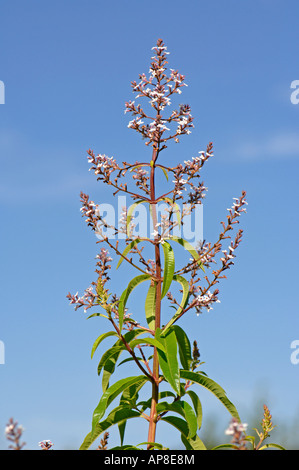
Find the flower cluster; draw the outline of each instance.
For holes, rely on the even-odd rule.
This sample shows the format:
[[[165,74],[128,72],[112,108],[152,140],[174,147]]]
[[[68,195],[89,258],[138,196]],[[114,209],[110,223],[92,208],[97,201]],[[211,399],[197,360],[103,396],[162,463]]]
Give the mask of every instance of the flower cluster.
[[[272,422],[272,416],[269,409],[266,405],[263,406],[264,409],[264,413],[263,418],[261,423],[262,431],[263,432],[259,432],[257,429],[256,431],[260,439],[258,446],[268,437],[271,435],[269,434],[274,428],[275,427]]]
[[[218,289],[214,289],[216,290],[212,293],[209,291],[204,294],[205,295],[200,295],[196,297],[195,306],[196,311],[198,316],[201,312],[202,307],[207,309],[207,311],[213,310],[211,305],[215,302],[220,304],[220,301],[217,296],[218,292],[219,293]]]
[[[8,423],[5,428],[5,433],[7,440],[11,441],[13,443],[8,447],[14,450],[22,450],[26,443],[25,442],[21,442],[22,435],[24,431],[24,429],[22,425],[18,425],[18,422],[14,421],[11,417]]]
[[[272,416],[269,409],[265,404],[264,407],[264,414],[263,419],[261,423],[262,428],[264,436],[264,440],[265,439],[270,436],[269,435],[269,434],[273,429],[275,427],[272,422]]]
[[[108,432],[105,432],[102,439],[101,438],[100,444],[97,448],[97,450],[107,450],[107,449],[109,434]]]
[[[102,180],[109,183],[110,177],[112,172],[116,170],[121,170],[116,161],[113,157],[109,157],[103,154],[95,155],[92,150],[88,149],[88,160],[91,165],[90,170],[93,170],[98,177],[97,180]]]
[[[152,48],[155,52],[149,70],[149,78],[144,73],[139,75],[140,82],[132,81],[131,83],[134,93],[137,93],[136,98],[147,98],[151,107],[157,112],[155,118],[146,113],[140,104],[135,105],[135,101],[129,101],[125,103],[125,113],[129,112],[135,117],[129,122],[128,127],[139,132],[146,141],[146,145],[151,145],[155,148],[161,150],[166,147],[165,143],[172,138],[178,143],[180,135],[191,133],[190,128],[194,127],[193,123],[193,119],[189,105],[180,105],[179,110],[175,110],[167,117],[162,117],[162,112],[171,105],[171,96],[175,94],[181,94],[181,88],[186,85],[184,81],[186,77],[175,70],[170,68],[170,73],[167,77],[167,49],[162,40],[159,39],[156,46]],[[175,123],[175,129],[171,132],[170,123]],[[170,135],[164,136],[165,132],[170,132]],[[146,124],[146,120],[151,121]],[[163,146],[159,148],[162,142]]]
[[[148,195],[150,194],[150,191],[148,183],[149,178],[148,173],[149,172],[145,170],[140,166],[139,165],[132,169],[133,174],[132,177],[134,181],[135,179],[136,186],[141,189]]]
[[[87,223],[95,232],[100,240],[105,242],[120,256],[144,274],[150,274],[158,280],[163,274],[163,269],[157,268],[159,264],[156,260],[146,259],[142,253],[144,240],[151,241],[156,247],[156,257],[158,245],[163,245],[166,239],[171,238],[176,225],[182,226],[185,221],[184,217],[190,213],[196,204],[201,204],[208,187],[199,179],[202,167],[213,155],[213,143],[209,142],[205,151],[201,150],[198,155],[175,166],[164,166],[157,162],[160,151],[164,149],[168,140],[173,139],[177,142],[180,135],[190,133],[193,123],[190,106],[182,103],[178,109],[169,111],[173,95],[180,94],[185,85],[185,76],[173,69],[167,70],[167,48],[160,38],[153,49],[155,53],[150,64],[149,75],[143,74],[139,75],[139,82],[130,82],[137,99],[144,98],[149,102],[149,112],[134,100],[125,103],[125,113],[130,113],[133,118],[127,126],[138,131],[146,141],[146,145],[153,146],[152,161],[143,163],[136,161],[132,163],[123,162],[120,166],[114,158],[103,154],[95,155],[92,150],[88,150],[88,160],[98,179],[116,189],[114,195],[121,191],[131,196],[134,201],[149,203],[151,212],[155,212],[153,234],[154,240],[133,236],[133,213],[123,206],[118,228],[108,225],[100,213],[99,208],[86,194],[81,193],[81,211]],[[215,303],[220,302],[218,298],[219,291],[216,286],[222,278],[226,277],[224,272],[234,264],[235,252],[241,241],[243,233],[240,229],[232,240],[230,234],[247,204],[245,199],[246,193],[242,192],[241,197],[235,198],[232,207],[228,209],[227,222],[221,222],[223,229],[215,243],[207,243],[203,241],[197,249],[198,257],[193,258],[182,268],[176,271],[176,275],[189,274],[190,297],[195,298],[181,311],[181,316],[193,307],[198,315],[204,310],[210,311]],[[98,284],[93,282],[83,296],[67,294],[70,301],[76,308],[83,307],[85,311],[98,303],[117,315],[117,303],[109,304],[105,301],[99,303]],[[100,289],[105,298],[110,295],[103,286],[109,278],[107,273],[111,267],[109,254],[103,249],[97,258],[97,272],[100,282]],[[158,197],[155,192],[155,168],[162,169],[168,181],[173,183],[171,189]],[[114,234],[125,234],[126,248],[130,248],[125,255],[123,249],[119,249],[119,241],[114,245],[102,228],[114,230]],[[133,183],[141,192],[133,192],[125,183],[121,183],[120,178],[131,175]],[[159,216],[156,205],[164,201],[168,208]],[[207,275],[206,270],[219,261],[220,257],[220,269],[211,269],[212,275]],[[170,292],[166,295],[173,304],[180,305]],[[134,261],[137,256],[144,269]],[[178,200],[183,203],[183,209],[179,210]],[[226,239],[231,239],[227,246],[223,246]],[[92,291],[96,285],[96,294]]]
[[[98,218],[96,214],[96,204],[92,201],[89,200],[89,196],[82,192],[80,193],[82,208],[81,206],[80,210],[82,214],[82,217],[86,217],[86,222],[88,226],[92,227],[93,230],[96,230],[96,227],[99,219]]]
[[[70,300],[70,304],[74,304],[75,306],[75,310],[77,310],[81,307],[84,307],[84,312],[85,314],[87,310],[95,305],[96,294],[93,291],[93,287],[91,286],[86,289],[85,290],[83,296],[79,297],[78,292],[77,293],[73,295],[69,293],[66,297]]]
[[[212,310],[213,303],[220,302],[218,298],[219,290],[217,289],[211,290],[221,279],[226,277],[223,273],[234,264],[235,251],[241,242],[243,231],[238,229],[234,239],[230,243],[227,250],[222,248],[224,239],[231,238],[229,232],[233,229],[235,224],[239,223],[238,216],[245,211],[244,206],[248,204],[245,199],[246,193],[243,191],[240,198],[234,198],[234,203],[232,207],[229,211],[226,224],[222,222],[223,230],[220,234],[217,241],[213,244],[203,241],[197,249],[199,259],[191,258],[188,264],[183,268],[175,273],[180,274],[185,274],[190,273],[191,277],[189,280],[189,290],[190,294],[194,299],[185,310],[185,312],[191,308],[195,309],[198,316],[204,308],[208,311]],[[205,270],[210,267],[213,263],[217,264],[216,255],[220,254],[220,260],[222,264],[219,269],[212,270],[212,276],[210,279],[207,274],[203,277],[208,285],[204,286],[199,272],[201,267]],[[169,300],[179,306],[179,304],[170,293],[167,296]]]
[[[38,444],[41,448],[43,450],[48,450],[52,449],[52,448],[54,444],[49,440],[44,440],[38,443],[40,444]]]
[[[184,165],[180,164],[175,167],[170,169],[173,173],[174,178],[173,183],[174,183],[173,196],[173,200],[178,199],[183,199],[183,191],[186,191],[186,203],[194,207],[194,205],[200,203],[205,197],[205,193],[207,189],[202,182],[198,181],[195,183],[191,180],[200,178],[200,171],[207,160],[213,156],[213,144],[210,142],[207,147],[206,151],[200,151],[198,157],[192,157],[192,160],[185,160]]]
[[[111,268],[111,264],[109,264],[112,260],[107,249],[103,248],[102,248],[100,252],[96,257],[97,261],[96,266],[97,266],[96,271],[102,282],[103,287],[105,283],[110,279],[108,275],[108,272]]]
[[[80,197],[81,195],[81,203],[82,205],[80,209],[82,216],[86,218],[87,225],[91,227],[95,232],[99,239],[103,241],[105,239],[106,235],[103,229],[113,229],[116,234],[119,230],[115,227],[108,224],[106,220],[102,217],[100,213],[99,206],[94,203],[94,202],[89,200],[89,196],[81,192]]]
[[[245,433],[247,428],[247,423],[243,423],[239,422],[236,418],[233,418],[229,426],[225,432],[226,435],[228,435],[232,436],[231,440],[231,444],[233,444],[234,448],[238,449],[239,450],[246,450],[246,437]]]

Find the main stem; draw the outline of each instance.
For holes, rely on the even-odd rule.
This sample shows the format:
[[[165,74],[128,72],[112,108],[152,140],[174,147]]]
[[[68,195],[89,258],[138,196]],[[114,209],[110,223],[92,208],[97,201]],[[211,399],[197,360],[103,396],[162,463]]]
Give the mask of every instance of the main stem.
[[[157,349],[154,347],[153,366],[153,374],[152,391],[151,408],[149,420],[148,442],[155,442],[157,419],[157,415],[156,408],[158,403],[159,383],[159,363]],[[158,242],[155,245],[155,255],[156,277],[157,280],[156,287],[155,322],[155,331],[160,328],[161,320],[161,269],[160,246]],[[156,200],[155,193],[155,163],[158,156],[158,150],[154,148],[152,156],[150,180],[150,194],[152,203],[151,205],[154,230],[157,230],[157,217],[156,204],[154,201]],[[152,447],[149,443],[148,445],[148,451]],[[154,238],[158,240],[158,236]]]

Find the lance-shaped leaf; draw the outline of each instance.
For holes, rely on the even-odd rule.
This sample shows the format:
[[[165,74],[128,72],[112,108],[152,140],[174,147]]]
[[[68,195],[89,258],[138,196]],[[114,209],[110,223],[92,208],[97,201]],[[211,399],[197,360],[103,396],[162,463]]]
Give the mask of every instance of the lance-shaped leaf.
[[[263,450],[269,448],[275,448],[279,450],[287,450],[284,447],[275,443],[269,443],[264,445],[258,450]]]
[[[202,386],[214,394],[221,402],[233,417],[234,417],[238,420],[240,420],[237,410],[227,397],[225,392],[221,386],[211,379],[203,375],[198,373],[185,370],[180,371],[181,378],[189,380]]]
[[[184,309],[187,305],[189,297],[189,287],[190,287],[188,282],[183,276],[177,275],[173,275],[173,280],[178,282],[180,283],[183,290],[182,300],[181,301],[180,305],[175,314],[172,318],[163,329],[163,333],[165,333],[168,329],[176,320],[180,315]]]
[[[166,353],[166,349],[165,344],[164,344],[159,340],[149,337],[148,338],[144,338],[132,340],[130,343],[130,347],[133,349],[136,345],[143,344],[145,344],[156,347],[160,352],[165,354]]]
[[[91,318],[100,316],[105,318],[108,319],[109,319],[109,316],[96,312],[97,313],[94,313],[88,316],[86,319],[90,319]]]
[[[153,330],[155,327],[155,319],[156,299],[156,288],[157,284],[158,283],[154,282],[150,286],[146,297],[145,304],[145,312],[146,318],[149,328]]]
[[[144,274],[142,275],[137,276],[130,281],[127,287],[123,292],[119,300],[118,309],[119,321],[119,325],[120,331],[122,330],[124,315],[125,307],[129,296],[135,287],[139,285],[142,282],[150,279],[150,275]]]
[[[156,410],[158,414],[162,413],[166,411],[171,411],[175,412],[179,414],[184,418],[188,425],[189,430],[188,435],[189,438],[194,437],[197,431],[197,419],[195,414],[190,404],[185,401],[180,400],[172,403],[162,402],[158,403]]]
[[[178,345],[179,349],[179,353],[180,359],[183,369],[189,370],[192,362],[192,352],[190,343],[189,339],[187,335],[183,329],[177,325],[174,325],[169,328],[173,329],[177,338]]]
[[[166,422],[170,424],[180,431],[183,435],[187,437],[189,434],[189,428],[187,422],[183,419],[176,416],[171,415],[167,415],[163,417],[162,416],[161,420]]]
[[[190,390],[188,390],[187,393],[190,397],[192,401],[194,410],[197,418],[197,423],[198,429],[200,429],[202,424],[202,406],[200,400],[198,396],[194,391]]]
[[[124,390],[124,391],[120,399],[120,405],[128,406],[131,409],[136,408],[136,401],[138,398],[138,393],[143,384],[144,383],[140,382],[136,384],[135,384]],[[125,432],[127,421],[125,418],[124,420],[119,423],[118,424],[119,433],[121,442],[121,446],[123,443]]]
[[[162,245],[164,253],[164,264],[163,281],[161,297],[162,298],[165,296],[169,289],[172,282],[174,273],[175,265],[175,260],[173,250],[171,246],[168,242],[165,241]]]
[[[101,433],[105,431],[112,426],[126,420],[133,418],[139,417],[140,413],[136,411],[132,410],[126,406],[120,405],[114,409],[110,412],[106,419],[101,422],[96,424],[94,429],[92,432],[88,433],[80,447],[79,450],[87,450],[98,437]]]
[[[169,331],[165,334],[161,335],[161,330],[157,327],[156,334],[156,339],[161,343],[164,348],[164,351],[157,348],[159,359],[159,363],[165,379],[179,396],[181,395],[180,386],[180,372],[178,360],[177,355],[178,351],[177,340],[174,331]]]
[[[156,442],[146,442],[148,441],[137,444],[137,446],[142,446],[146,445],[146,446],[150,445],[152,449],[164,450],[168,450],[168,448],[164,448],[166,447],[161,444]]]
[[[117,361],[120,355],[126,348],[125,344],[122,339],[119,339],[112,347],[105,351],[98,365],[98,376],[103,369],[102,387],[104,393],[108,387],[110,376],[114,372]],[[145,333],[145,331],[141,329],[136,329],[128,332],[123,336],[124,342],[128,343],[138,336]]]
[[[148,380],[146,376],[133,376],[135,377],[130,377],[122,379],[110,386],[102,396],[97,406],[94,411],[92,421],[92,432],[94,432],[96,426],[100,421],[104,415],[107,408],[115,398],[127,388],[135,384],[144,382],[143,384]]]
[[[211,450],[217,450],[228,449],[239,450],[239,447],[237,445],[228,443],[226,444],[222,444],[212,448]]]
[[[114,371],[118,360],[120,355],[124,349],[125,348],[120,348],[122,349],[117,350],[112,354],[110,356],[106,361],[103,368],[102,385],[103,394],[106,391],[109,386],[109,382],[110,378]]]
[[[197,434],[194,437],[190,438],[188,438],[182,434],[181,437],[181,439],[186,448],[186,450],[207,450],[206,446],[204,444]]]
[[[121,446],[116,446],[109,449],[109,450],[113,451],[117,450],[115,451],[134,450],[140,451],[141,450],[137,447],[129,444]]]
[[[121,264],[126,256],[132,249],[136,245],[141,241],[139,240],[141,239],[137,238],[133,240],[132,240],[126,247],[123,252],[121,257],[120,258],[116,267],[117,270]]]
[[[151,407],[152,402],[152,398],[147,399],[149,400],[144,401],[144,400],[139,402],[138,405],[139,408],[141,405],[141,410],[143,413],[146,409],[150,409]],[[167,397],[176,398],[176,394],[170,391],[163,391],[158,394],[159,400],[160,400]]]
[[[118,365],[118,367],[128,362],[131,362],[135,360],[135,358],[133,357],[129,357],[121,361]],[[136,358],[140,361],[144,360],[141,357],[137,357],[136,355]]]
[[[104,333],[97,338],[94,343],[92,347],[91,356],[92,359],[96,350],[102,341],[106,338],[110,336],[117,336],[117,333],[114,331],[109,331],[105,333]]]
[[[148,166],[148,163],[137,163],[137,164],[131,167],[129,171],[131,172],[135,170],[133,169],[144,166]]]
[[[107,361],[109,361],[111,357],[114,357],[114,361],[116,361],[120,354],[125,348],[124,344],[118,344],[113,346],[106,351],[104,353],[100,360],[99,364],[98,365],[98,374],[99,376],[101,372],[105,365]]]
[[[166,239],[168,239],[176,242],[185,248],[198,263],[198,264],[203,271],[205,272],[202,262],[200,261],[200,257],[195,247],[186,240],[180,237],[173,236],[169,238]]]

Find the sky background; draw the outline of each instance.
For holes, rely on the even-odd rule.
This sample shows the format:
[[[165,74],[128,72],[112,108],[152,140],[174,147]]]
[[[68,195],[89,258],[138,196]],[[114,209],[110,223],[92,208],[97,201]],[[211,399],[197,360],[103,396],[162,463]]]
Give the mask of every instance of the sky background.
[[[66,293],[82,293],[94,279],[95,259],[99,246],[80,213],[80,190],[84,191],[97,203],[112,202],[111,192],[90,173],[86,155],[88,149],[114,157],[119,161],[150,158],[150,151],[135,132],[126,127],[131,116],[124,114],[124,102],[134,98],[130,83],[149,68],[152,48],[161,37],[169,49],[169,66],[185,74],[187,86],[177,101],[190,104],[195,126],[191,135],[182,139],[180,144],[165,151],[163,158],[172,162],[191,159],[212,140],[215,155],[204,168],[201,176],[208,190],[204,206],[204,237],[211,242],[216,240],[233,198],[247,190],[248,212],[240,218],[244,236],[233,268],[219,286],[221,302],[213,310],[198,317],[191,311],[182,324],[192,339],[197,339],[206,373],[224,387],[245,422],[257,415],[262,419],[262,403],[266,402],[278,427],[271,437],[293,447],[296,436],[293,426],[299,415],[299,366],[291,362],[291,342],[299,339],[298,300],[298,229],[299,106],[291,103],[291,82],[298,79],[298,2],[294,0],[190,1],[139,2],[87,0],[40,1],[0,0],[0,79],[5,83],[5,104],[0,106],[1,277],[0,340],[5,344],[5,364],[0,365],[0,448],[8,448],[3,429],[11,416],[25,427],[24,438],[28,449],[39,449],[38,441],[51,438],[57,449],[78,448],[90,429],[92,413],[100,397],[101,382],[97,376],[97,362],[105,345],[91,361],[90,354],[92,343],[108,327],[103,319],[87,319],[82,310],[75,311],[66,298]],[[214,421],[222,441],[230,418],[217,399],[201,391],[204,411],[203,427]],[[179,437],[166,428],[156,438],[171,447],[180,445]],[[117,293],[125,287],[128,273],[123,265],[111,283]],[[136,443],[143,431],[133,419],[125,442]],[[118,444],[117,431],[111,430],[110,446]],[[131,306],[138,306],[140,295]],[[131,365],[130,374],[138,373]]]

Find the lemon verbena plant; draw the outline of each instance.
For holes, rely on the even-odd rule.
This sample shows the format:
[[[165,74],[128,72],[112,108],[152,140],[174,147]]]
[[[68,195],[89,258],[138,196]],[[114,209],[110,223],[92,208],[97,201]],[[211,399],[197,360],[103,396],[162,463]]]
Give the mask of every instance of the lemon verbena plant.
[[[168,165],[163,157],[170,140],[177,142],[194,127],[189,104],[181,104],[172,111],[172,101],[186,85],[184,75],[167,67],[168,52],[164,43],[160,38],[153,50],[148,76],[142,73],[137,81],[131,83],[136,99],[146,100],[145,106],[130,100],[125,105],[125,112],[133,115],[128,127],[141,135],[150,151],[149,161],[117,162],[114,158],[88,150],[88,161],[98,180],[112,189],[114,196],[123,194],[130,198],[131,204],[123,208],[120,224],[112,224],[88,195],[81,193],[82,214],[102,245],[96,260],[96,278],[81,296],[68,294],[69,303],[85,310],[96,308],[88,317],[96,317],[110,324],[111,329],[99,335],[92,347],[92,358],[104,340],[114,338],[114,343],[103,353],[98,365],[98,373],[102,378],[102,394],[92,416],[90,431],[81,445],[81,449],[88,449],[97,438],[113,425],[118,425],[120,440],[119,449],[164,449],[164,443],[156,442],[157,427],[162,421],[176,428],[186,449],[206,449],[198,434],[202,421],[202,407],[198,392],[202,386],[216,396],[236,422],[241,422],[237,410],[221,386],[198,368],[201,364],[196,338],[190,339],[182,326],[184,316],[212,309],[214,303],[219,302],[218,283],[233,264],[243,231],[237,225],[247,203],[245,192],[233,200],[218,237],[214,242],[199,241],[196,245],[180,234],[185,220],[202,203],[207,188],[200,179],[202,168],[213,155],[213,143],[208,143],[207,148],[191,159],[175,165]],[[140,443],[124,444],[127,420],[139,418],[148,421],[148,433]],[[152,233],[144,235],[138,232],[134,217],[141,205],[145,207],[151,219]],[[111,254],[116,264],[114,270],[122,271],[126,282],[119,292],[111,292],[109,287],[112,265]],[[116,380],[116,366],[130,362],[135,364],[136,374]],[[144,299],[139,302],[135,312],[127,313],[130,297],[135,289],[144,292]],[[158,194],[157,181],[161,177],[166,179],[162,191]],[[187,254],[187,259],[182,267],[177,261]],[[132,279],[125,279],[131,270],[137,270]],[[139,398],[145,389],[150,390],[149,396]],[[164,203],[164,211],[160,214],[157,206]]]

